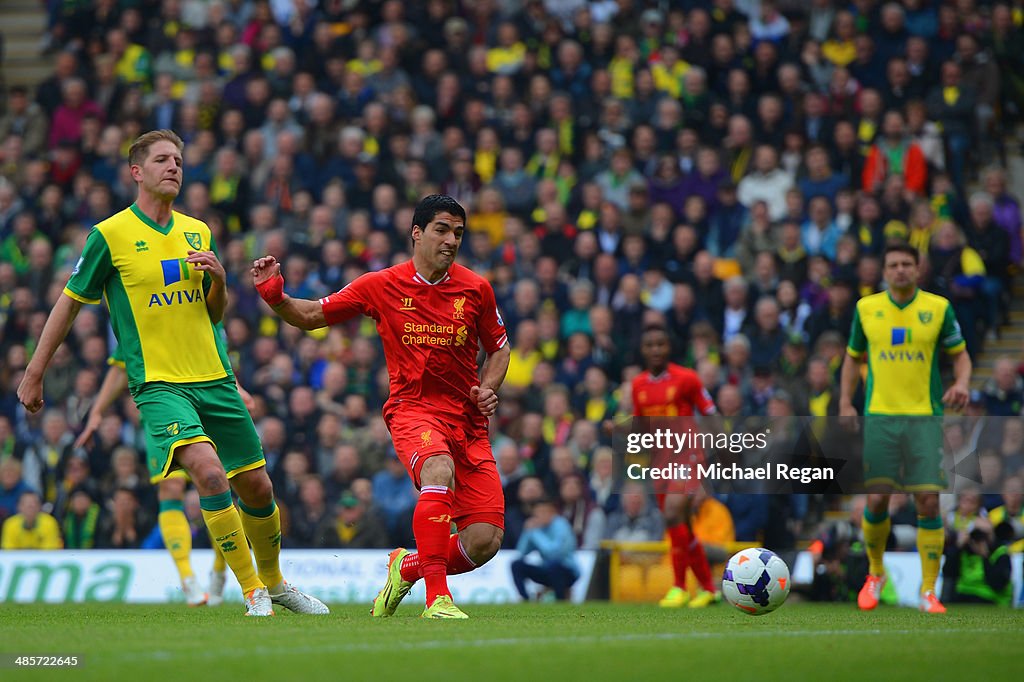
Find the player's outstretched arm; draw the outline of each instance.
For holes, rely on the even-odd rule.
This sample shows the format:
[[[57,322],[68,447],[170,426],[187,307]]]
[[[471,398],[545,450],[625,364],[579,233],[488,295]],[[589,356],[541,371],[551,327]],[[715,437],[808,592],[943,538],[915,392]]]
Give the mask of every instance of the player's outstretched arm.
[[[290,297],[283,292],[284,279],[280,271],[280,263],[272,256],[265,256],[254,261],[251,271],[255,287],[265,302],[284,320],[293,326],[308,330],[321,328],[327,326],[320,302]]]
[[[62,293],[50,314],[42,332],[35,351],[17,391],[18,400],[33,414],[43,408],[43,378],[50,361],[56,350],[64,340],[82,306],[81,302],[72,298],[66,294]]]
[[[503,347],[493,353],[489,354],[483,365],[480,385],[471,388],[471,398],[484,416],[491,416],[496,412],[498,401],[497,393],[505,378],[510,363],[510,344],[506,343]]]
[[[127,372],[120,364],[111,364],[90,411],[83,430],[74,443],[75,448],[84,447],[100,425],[104,413],[114,401],[128,386]]]

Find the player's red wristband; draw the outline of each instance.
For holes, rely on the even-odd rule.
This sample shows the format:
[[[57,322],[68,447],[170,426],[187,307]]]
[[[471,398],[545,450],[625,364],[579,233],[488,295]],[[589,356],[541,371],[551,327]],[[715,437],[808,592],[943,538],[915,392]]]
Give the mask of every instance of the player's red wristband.
[[[276,307],[284,302],[284,294],[283,290],[284,282],[284,278],[278,273],[273,277],[255,286],[262,299],[268,303],[271,307]]]

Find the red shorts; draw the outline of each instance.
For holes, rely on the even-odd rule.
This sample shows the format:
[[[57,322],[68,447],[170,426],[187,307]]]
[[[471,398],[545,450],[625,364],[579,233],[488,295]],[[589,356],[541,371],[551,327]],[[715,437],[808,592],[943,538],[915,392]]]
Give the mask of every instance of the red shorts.
[[[486,431],[469,432],[462,425],[454,426],[439,415],[404,409],[393,411],[385,418],[396,452],[416,486],[420,488],[420,473],[424,462],[432,456],[446,454],[453,458],[455,469],[454,502],[452,517],[458,528],[462,529],[473,523],[487,523],[504,529],[504,495]]]
[[[704,462],[703,450],[690,450],[678,455],[667,453],[655,453],[656,466],[664,466],[667,462],[690,465],[691,477],[688,479],[678,479],[658,480],[653,482],[654,491],[659,509],[664,512],[666,498],[670,495],[690,495],[694,493],[701,487],[701,483],[696,476],[696,465]]]

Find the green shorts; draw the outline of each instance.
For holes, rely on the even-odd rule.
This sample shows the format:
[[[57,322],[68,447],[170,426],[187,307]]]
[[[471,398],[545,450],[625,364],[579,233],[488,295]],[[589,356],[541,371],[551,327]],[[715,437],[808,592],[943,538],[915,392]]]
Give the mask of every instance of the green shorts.
[[[143,385],[134,395],[146,433],[148,467],[152,482],[156,482],[182,469],[173,456],[177,447],[199,442],[209,442],[214,446],[229,478],[239,473],[265,465],[261,443],[255,427],[232,379],[204,385],[175,384],[155,382]]]
[[[864,420],[864,446],[863,455],[865,487],[888,486],[909,492],[943,491],[948,487],[947,475],[943,467],[943,417],[936,416],[867,415]]]

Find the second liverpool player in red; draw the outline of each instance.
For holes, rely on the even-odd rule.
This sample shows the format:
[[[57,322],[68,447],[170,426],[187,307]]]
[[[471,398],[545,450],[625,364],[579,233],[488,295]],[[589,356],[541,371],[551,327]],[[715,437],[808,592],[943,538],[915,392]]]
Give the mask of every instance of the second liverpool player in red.
[[[713,401],[695,371],[670,363],[671,343],[666,328],[653,326],[645,329],[641,341],[641,350],[646,370],[634,378],[631,389],[633,414],[642,417],[691,417],[696,414],[709,415],[717,412]],[[714,600],[716,591],[703,547],[694,535],[689,523],[691,494],[696,480],[674,482],[658,495],[668,528],[675,583],[659,604],[665,607],[681,607],[688,603],[692,607],[706,606]],[[700,585],[700,591],[691,601],[686,585],[687,568],[692,569]],[[691,466],[701,459],[702,453],[695,451],[689,453]]]
[[[509,367],[510,347],[491,284],[477,274],[454,262],[465,232],[466,212],[451,196],[433,195],[422,199],[415,210],[412,227],[413,259],[360,277],[341,290],[317,301],[297,299],[284,295],[279,263],[271,256],[255,260],[252,272],[256,286],[264,300],[287,322],[302,329],[315,329],[365,315],[374,319],[383,344],[390,380],[390,395],[382,411],[397,453],[421,493],[412,518],[417,554],[398,548],[389,555],[389,578],[373,604],[373,616],[390,616],[418,578],[426,580],[426,607],[422,615],[429,618],[467,618],[452,600],[445,576],[470,571],[492,558],[501,545],[504,525],[504,497],[487,433],[488,419],[497,410],[497,392]],[[481,346],[488,355],[478,375],[477,358]],[[450,524],[454,522],[459,533],[450,536]]]

